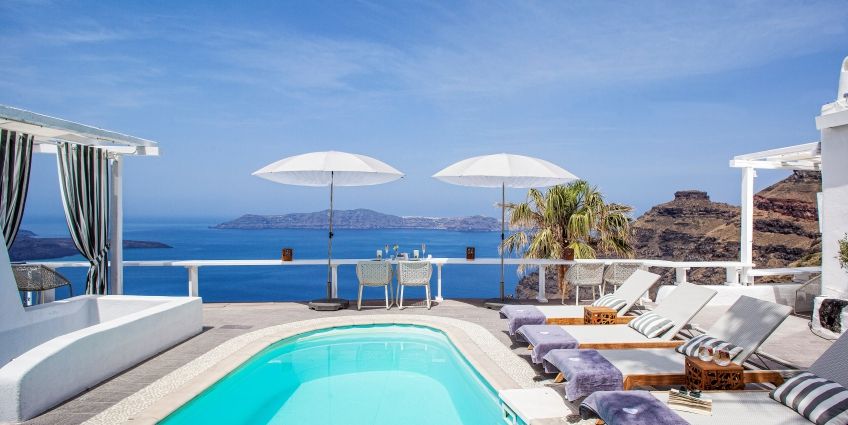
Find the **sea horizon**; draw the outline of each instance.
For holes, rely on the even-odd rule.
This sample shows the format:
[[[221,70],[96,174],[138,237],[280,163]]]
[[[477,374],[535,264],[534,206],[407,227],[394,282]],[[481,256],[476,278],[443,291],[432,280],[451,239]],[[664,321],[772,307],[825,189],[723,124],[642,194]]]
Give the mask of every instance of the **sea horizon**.
[[[124,220],[124,239],[163,242],[172,248],[124,249],[124,260],[178,260],[279,259],[283,248],[293,248],[295,259],[327,259],[327,229],[216,229],[209,227],[218,223],[217,218],[171,217],[132,217]],[[200,267],[200,294],[206,302],[247,302],[304,301],[323,297],[326,293],[326,266],[269,267],[269,266]],[[377,250],[398,243],[400,252],[410,252],[426,244],[426,254],[436,257],[464,257],[466,246],[475,246],[478,258],[494,258],[498,256],[499,231],[461,231],[418,229],[338,229],[334,231],[333,258],[374,258]],[[443,268],[443,297],[448,298],[487,298],[499,296],[499,272],[497,266],[450,265]],[[124,267],[124,293],[134,295],[187,295],[187,271],[179,267]],[[33,232],[40,237],[69,237],[63,217],[33,216],[25,219],[21,228]],[[339,266],[339,296],[355,300],[358,287],[354,266]],[[74,283],[74,293],[79,296],[84,286],[86,267],[58,269]],[[505,276],[506,295],[513,294],[519,278],[516,266],[507,266]],[[37,260],[33,262],[86,261],[80,254],[66,257]],[[381,293],[366,291],[365,298],[380,298]],[[67,290],[58,289],[56,298],[68,297]],[[413,289],[409,296],[413,298],[424,297]],[[434,270],[432,288],[434,297],[436,279]]]

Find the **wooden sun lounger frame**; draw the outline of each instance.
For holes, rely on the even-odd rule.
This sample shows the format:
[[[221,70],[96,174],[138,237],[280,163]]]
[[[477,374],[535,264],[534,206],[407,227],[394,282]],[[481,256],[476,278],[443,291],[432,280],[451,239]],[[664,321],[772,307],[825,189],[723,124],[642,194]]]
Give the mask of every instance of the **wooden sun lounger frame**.
[[[686,381],[686,377],[685,373],[668,373],[666,374],[639,374],[625,375],[623,383],[623,390],[631,390],[640,386],[647,386],[651,387],[660,386],[666,386],[685,385]],[[754,383],[770,383],[776,386],[780,385],[784,382],[784,378],[780,371],[760,370],[746,370],[743,374],[745,384]],[[560,383],[564,381],[564,376],[560,371],[554,379],[554,383]]]
[[[562,317],[558,318],[546,318],[546,324],[551,325],[584,325],[585,323],[583,317]],[[615,324],[627,324],[638,316],[621,316],[615,318]]]
[[[686,342],[682,340],[673,340],[669,341],[663,340],[656,340],[658,341],[635,342],[615,342],[593,343],[587,343],[579,344],[577,348],[582,349],[610,350],[623,349],[638,349],[661,348],[675,348]],[[528,350],[532,350],[534,348],[532,344],[528,345]]]

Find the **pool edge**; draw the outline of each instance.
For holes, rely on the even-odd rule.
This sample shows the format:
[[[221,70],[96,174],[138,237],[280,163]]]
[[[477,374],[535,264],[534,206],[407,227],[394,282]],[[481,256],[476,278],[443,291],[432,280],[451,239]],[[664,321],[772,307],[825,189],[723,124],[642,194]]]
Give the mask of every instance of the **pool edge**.
[[[278,341],[308,332],[337,327],[367,325],[415,325],[429,327],[443,332],[460,353],[485,381],[498,393],[503,390],[527,388],[534,385],[527,378],[527,371],[505,370],[502,361],[504,356],[520,360],[510,349],[499,342],[484,328],[471,322],[450,318],[413,315],[392,316],[372,315],[373,316],[319,318],[268,327],[244,334],[227,341],[158,380],[86,422],[91,425],[110,423],[155,424],[223,378],[255,355]],[[497,353],[484,349],[481,345],[490,345],[493,338],[497,343]],[[501,363],[493,357],[493,353],[500,357]],[[518,381],[526,382],[523,386]]]

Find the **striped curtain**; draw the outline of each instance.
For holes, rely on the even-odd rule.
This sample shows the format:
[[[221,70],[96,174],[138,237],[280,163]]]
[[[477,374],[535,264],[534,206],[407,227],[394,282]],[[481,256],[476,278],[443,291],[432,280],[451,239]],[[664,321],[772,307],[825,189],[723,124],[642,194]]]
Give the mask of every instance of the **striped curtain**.
[[[7,248],[11,247],[17,235],[23,215],[29,183],[33,144],[33,136],[3,129],[0,132],[0,223]]]
[[[90,146],[63,142],[58,144],[58,153],[57,157],[63,205],[70,234],[77,248],[91,263],[87,277],[86,294],[106,294],[108,290],[108,269],[110,197],[109,192],[109,162],[106,150]]]

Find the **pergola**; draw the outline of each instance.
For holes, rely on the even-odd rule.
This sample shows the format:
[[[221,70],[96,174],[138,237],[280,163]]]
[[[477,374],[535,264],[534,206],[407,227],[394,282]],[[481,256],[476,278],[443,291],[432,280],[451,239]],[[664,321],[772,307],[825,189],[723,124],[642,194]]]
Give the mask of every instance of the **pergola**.
[[[730,167],[742,169],[741,195],[740,261],[744,264],[740,274],[741,283],[746,285],[752,283],[750,273],[752,262],[753,237],[754,181],[757,169],[807,170],[820,171],[822,159],[820,141],[735,156],[730,162]]]
[[[107,151],[111,170],[109,178],[111,191],[110,196],[110,250],[109,254],[111,289],[111,294],[123,294],[123,252],[122,164],[124,156],[158,156],[159,152],[158,144],[152,141],[62,119],[52,117],[0,104],[0,129],[33,135],[33,153],[57,154],[58,143],[67,142],[98,147]]]

